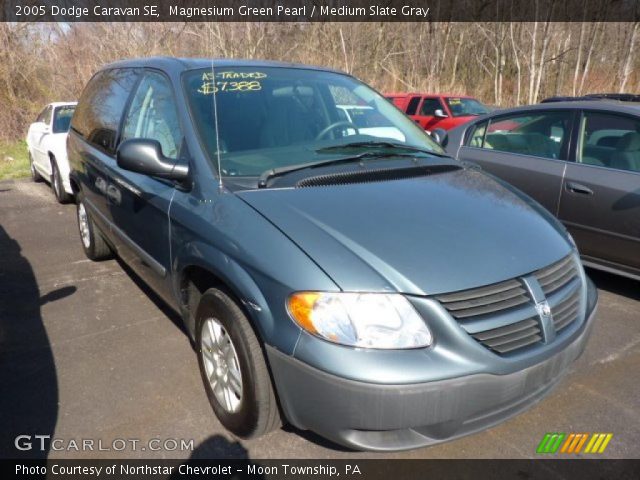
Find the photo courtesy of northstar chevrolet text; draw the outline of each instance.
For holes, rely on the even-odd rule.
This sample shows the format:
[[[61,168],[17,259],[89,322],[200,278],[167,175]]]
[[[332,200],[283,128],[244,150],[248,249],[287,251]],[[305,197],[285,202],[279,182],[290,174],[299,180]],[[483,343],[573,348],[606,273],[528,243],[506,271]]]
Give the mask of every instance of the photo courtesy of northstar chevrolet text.
[[[14,476],[173,478],[200,476],[293,478],[342,475],[350,478],[511,477],[628,478],[640,476],[640,385],[632,375],[640,366],[640,12],[638,2],[591,0],[404,2],[275,0],[250,2],[9,0],[0,13],[0,235],[0,451],[3,466]]]

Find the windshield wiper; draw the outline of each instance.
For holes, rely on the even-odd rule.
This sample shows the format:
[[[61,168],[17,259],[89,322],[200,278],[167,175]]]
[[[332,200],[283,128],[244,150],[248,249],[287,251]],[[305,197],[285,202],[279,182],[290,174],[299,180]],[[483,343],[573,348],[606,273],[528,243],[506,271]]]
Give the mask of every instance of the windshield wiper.
[[[448,156],[425,148],[417,147],[410,145],[384,141],[358,141],[360,142],[355,142],[333,145],[317,149],[316,152],[320,153],[353,148],[384,148],[401,149],[407,151],[421,152],[438,156]]]
[[[315,167],[336,165],[338,164],[356,162],[368,158],[375,159],[391,157],[406,157],[415,158],[415,155],[404,153],[393,153],[389,152],[385,153],[379,152],[366,152],[357,155],[301,164],[287,166],[268,170],[262,173],[259,178],[258,183],[258,188],[266,188],[267,183],[270,179],[284,175],[293,172]]]

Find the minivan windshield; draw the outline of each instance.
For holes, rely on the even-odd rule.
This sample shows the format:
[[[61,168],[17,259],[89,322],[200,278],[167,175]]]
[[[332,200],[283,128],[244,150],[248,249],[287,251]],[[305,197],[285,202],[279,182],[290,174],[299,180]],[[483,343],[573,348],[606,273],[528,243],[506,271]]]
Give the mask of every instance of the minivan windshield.
[[[420,128],[387,100],[366,85],[347,75],[314,69],[251,66],[193,70],[186,72],[183,78],[183,84],[196,129],[212,163],[216,166],[219,152],[222,176],[260,176],[264,171],[297,165],[311,164],[360,152],[373,144],[384,144],[413,147],[417,155],[444,155],[443,150]]]

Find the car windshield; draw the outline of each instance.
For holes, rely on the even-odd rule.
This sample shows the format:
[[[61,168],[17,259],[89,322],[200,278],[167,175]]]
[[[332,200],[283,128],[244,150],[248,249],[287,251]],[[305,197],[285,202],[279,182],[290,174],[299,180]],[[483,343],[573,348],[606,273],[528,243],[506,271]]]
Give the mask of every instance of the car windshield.
[[[489,111],[486,107],[477,100],[472,98],[448,97],[446,101],[454,117],[463,116],[473,116],[482,115],[488,113]]]
[[[68,132],[72,116],[75,110],[75,105],[69,106],[64,106],[56,108],[52,127],[52,133],[64,133]]]
[[[212,163],[216,166],[219,154],[222,176],[259,176],[267,170],[318,162],[364,150],[372,143],[406,146],[442,155],[443,151],[427,134],[383,97],[353,77],[333,72],[299,68],[261,67],[212,68],[185,72],[183,83],[195,126]]]

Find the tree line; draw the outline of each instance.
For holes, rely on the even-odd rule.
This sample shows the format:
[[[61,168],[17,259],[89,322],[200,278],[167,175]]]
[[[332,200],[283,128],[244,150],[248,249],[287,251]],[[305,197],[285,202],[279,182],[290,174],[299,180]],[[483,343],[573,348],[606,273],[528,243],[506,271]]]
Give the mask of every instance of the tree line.
[[[596,92],[638,92],[640,84],[639,64],[640,24],[636,22],[539,22],[474,23],[448,22],[402,23],[82,23],[59,24],[37,23],[0,24],[0,135],[1,140],[13,140],[24,137],[27,127],[44,104],[52,101],[77,99],[85,83],[100,66],[118,59],[161,55],[199,57],[269,59],[328,66],[353,74],[381,91],[423,91],[473,95],[488,104],[502,107],[534,103],[553,95],[579,95]]]

